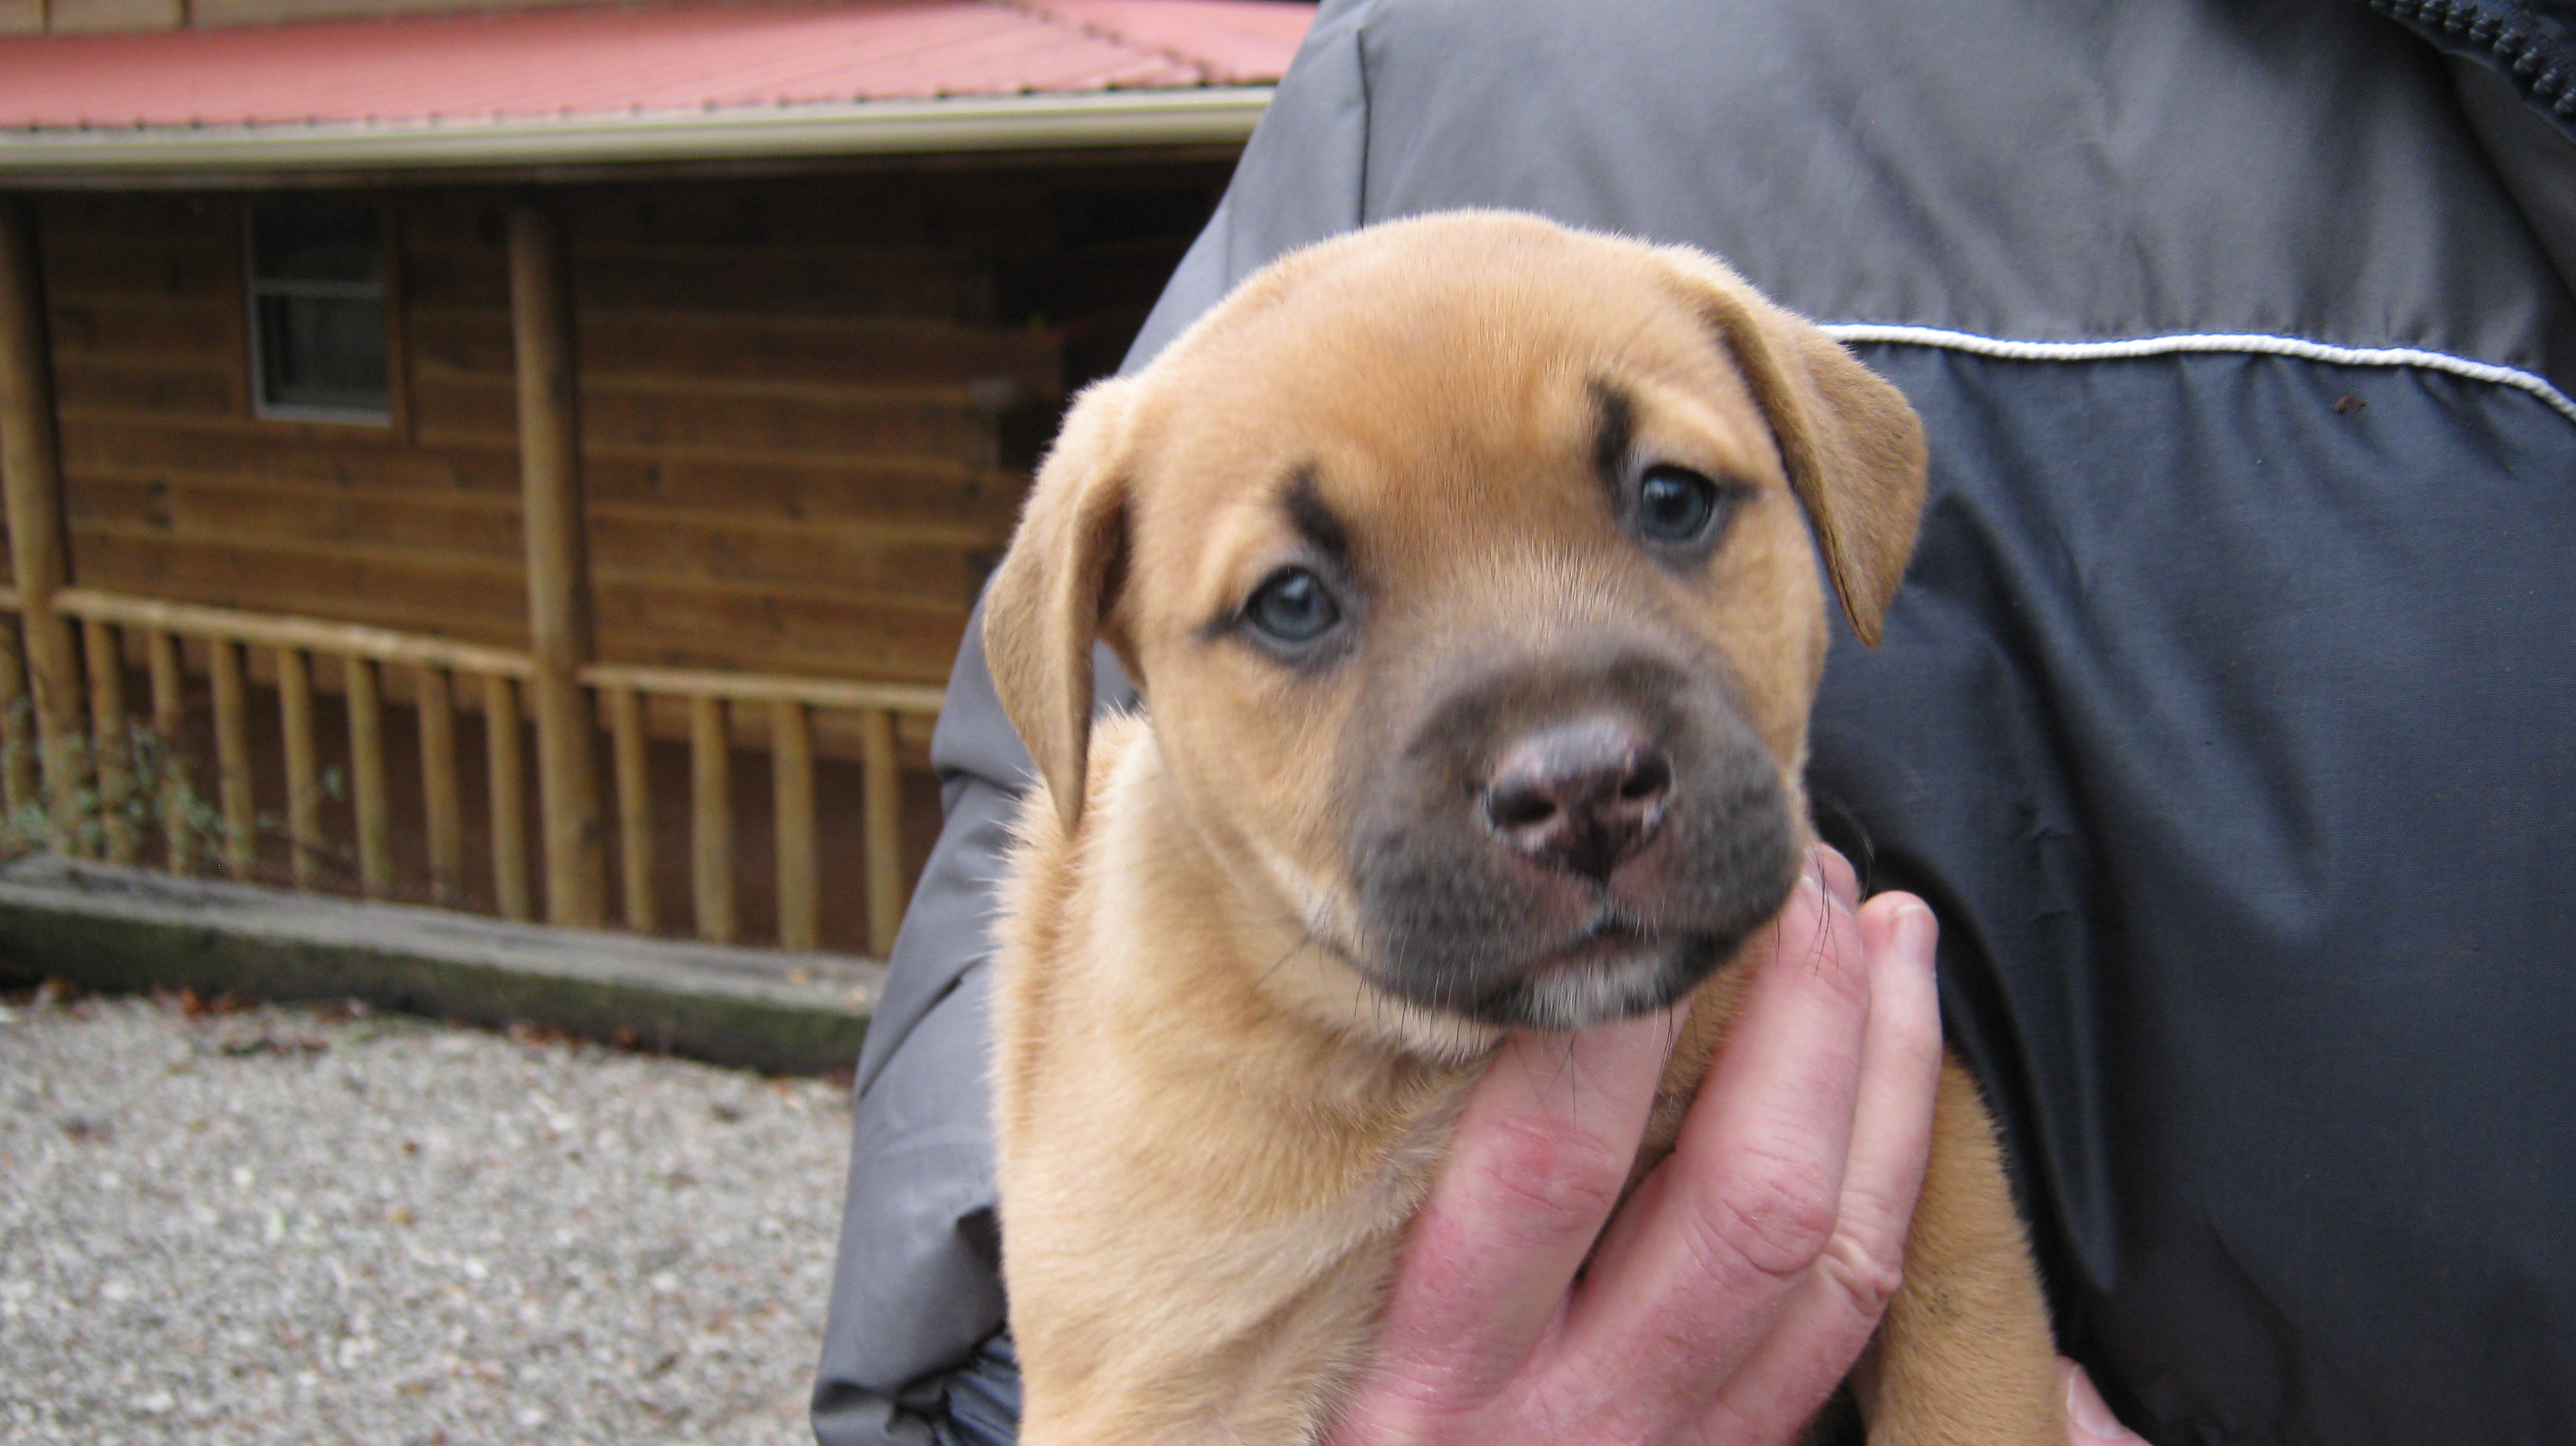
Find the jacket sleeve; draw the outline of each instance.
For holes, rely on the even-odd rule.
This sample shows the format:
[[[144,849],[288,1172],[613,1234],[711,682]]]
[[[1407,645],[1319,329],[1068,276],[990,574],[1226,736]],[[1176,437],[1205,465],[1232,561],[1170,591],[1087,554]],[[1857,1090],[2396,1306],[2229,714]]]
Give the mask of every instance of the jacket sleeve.
[[[980,606],[968,625],[933,742],[932,761],[943,782],[946,818],[896,942],[886,987],[856,1074],[855,1126],[842,1232],[811,1418],[821,1446],[1008,1440],[970,1422],[1008,1421],[1016,1406],[1016,1367],[998,1336],[1004,1322],[985,1053],[990,910],[1011,818],[1032,765],[996,698],[980,646]],[[1096,656],[1098,698],[1105,707],[1133,698],[1133,690],[1104,648]],[[952,1412],[961,1379],[978,1409]],[[997,1416],[991,1402],[998,1391],[1011,1409]]]
[[[933,761],[943,780],[946,821],[908,910],[856,1078],[855,1126],[844,1220],[811,1419],[821,1446],[925,1445],[936,1439],[946,1375],[962,1366],[1002,1322],[983,1048],[989,898],[1016,793],[1031,765],[996,702],[978,643],[980,609],[953,674],[933,745]]]
[[[855,1126],[844,1218],[812,1414],[820,1446],[866,1446],[1009,1438],[955,1434],[948,1418],[953,1373],[973,1374],[979,1400],[1000,1389],[1016,1401],[1016,1369],[1005,1344],[991,1345],[1004,1320],[985,1058],[990,910],[1012,814],[1033,766],[999,705],[980,646],[980,606],[969,622],[933,742],[932,761],[943,782],[945,824],[914,895],[892,957],[888,980],[856,1073]],[[1096,655],[1098,701],[1109,707],[1133,698],[1133,690],[1105,648]]]

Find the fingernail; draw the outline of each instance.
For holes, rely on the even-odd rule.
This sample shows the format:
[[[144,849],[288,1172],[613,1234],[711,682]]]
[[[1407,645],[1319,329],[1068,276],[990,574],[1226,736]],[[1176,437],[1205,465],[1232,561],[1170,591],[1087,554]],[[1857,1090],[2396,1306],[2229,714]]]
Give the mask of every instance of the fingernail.
[[[2066,1408],[2071,1423],[2085,1435],[2108,1440],[2126,1439],[2126,1429],[2112,1413],[2080,1365],[2068,1369]]]
[[[1928,907],[1920,904],[1908,904],[1900,910],[1896,924],[1896,944],[1908,957],[1922,967],[1931,967],[1937,943],[1937,922]]]

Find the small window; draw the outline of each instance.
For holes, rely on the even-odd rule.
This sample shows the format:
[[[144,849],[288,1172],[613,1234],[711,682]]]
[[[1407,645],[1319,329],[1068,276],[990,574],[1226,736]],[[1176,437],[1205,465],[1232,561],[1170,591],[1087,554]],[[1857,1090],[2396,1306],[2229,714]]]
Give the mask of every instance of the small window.
[[[291,195],[253,198],[247,206],[251,356],[256,413],[266,417],[390,424],[388,327],[381,207],[373,198]]]

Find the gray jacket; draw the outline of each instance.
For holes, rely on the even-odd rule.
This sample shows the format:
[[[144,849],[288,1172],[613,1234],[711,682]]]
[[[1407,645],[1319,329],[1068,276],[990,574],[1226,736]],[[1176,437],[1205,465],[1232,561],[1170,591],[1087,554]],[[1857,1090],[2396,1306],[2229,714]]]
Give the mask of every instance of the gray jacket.
[[[2539,1442],[2576,1434],[2576,968],[2576,300],[2576,50],[2567,7],[2533,0],[1846,0],[1846,4],[1355,0],[1327,4],[1220,207],[1145,328],[1131,366],[1249,271],[1282,251],[1380,218],[1494,204],[1714,250],[1908,391],[1932,435],[1935,492],[1917,559],[1876,654],[1839,640],[1816,718],[1812,784],[1828,836],[1941,911],[1947,1027],[1985,1078],[2011,1141],[2064,1343],[2127,1419],[2158,1442]],[[1008,800],[1027,770],[970,639],[934,747],[950,806],[861,1066],[849,1206],[814,1418],[824,1444],[1007,1439],[1015,1393],[999,1291],[982,1057],[988,893]]]

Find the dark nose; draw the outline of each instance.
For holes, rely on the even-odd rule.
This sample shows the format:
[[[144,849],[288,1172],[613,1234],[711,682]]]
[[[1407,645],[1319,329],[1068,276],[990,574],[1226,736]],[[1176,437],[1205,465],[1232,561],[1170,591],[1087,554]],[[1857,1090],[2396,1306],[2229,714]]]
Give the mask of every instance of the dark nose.
[[[1486,825],[1510,848],[1548,867],[1602,880],[1647,844],[1660,826],[1673,783],[1670,759],[1635,723],[1617,716],[1595,715],[1549,726],[1518,739],[1504,751],[1482,796]]]

